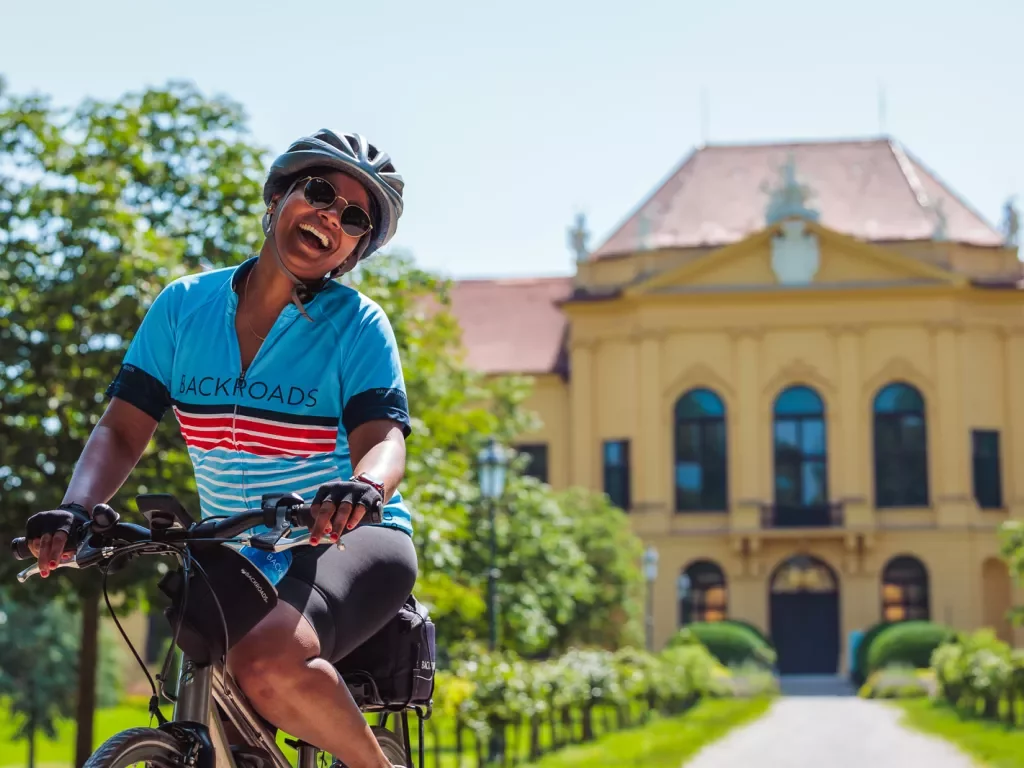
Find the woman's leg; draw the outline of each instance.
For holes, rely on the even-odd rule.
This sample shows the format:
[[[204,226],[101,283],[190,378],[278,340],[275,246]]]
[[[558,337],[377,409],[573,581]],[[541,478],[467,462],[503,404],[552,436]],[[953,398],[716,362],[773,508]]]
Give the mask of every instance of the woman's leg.
[[[276,609],[229,653],[229,667],[259,713],[284,731],[332,753],[353,768],[388,766],[349,692],[332,665],[371,637],[396,615],[413,588],[417,573],[416,552],[407,533],[383,527],[365,526],[345,535],[346,550],[330,546],[297,550],[291,567],[277,587],[280,599]]]
[[[379,747],[363,715],[332,665],[321,657],[318,638],[309,622],[291,605],[280,601],[272,613],[230,651],[229,669],[255,709],[265,718],[289,734],[329,752],[352,768],[391,768],[391,764]]]

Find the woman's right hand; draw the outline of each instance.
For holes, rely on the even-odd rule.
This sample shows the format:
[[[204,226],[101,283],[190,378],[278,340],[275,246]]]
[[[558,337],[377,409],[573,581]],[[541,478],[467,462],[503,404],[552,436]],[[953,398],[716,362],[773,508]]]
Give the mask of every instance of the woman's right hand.
[[[78,534],[83,523],[88,521],[88,516],[79,510],[59,509],[39,512],[31,516],[26,523],[26,537],[30,551],[37,558],[41,577],[45,578],[61,563],[68,561],[73,553],[64,549],[70,545],[74,546],[78,539]]]

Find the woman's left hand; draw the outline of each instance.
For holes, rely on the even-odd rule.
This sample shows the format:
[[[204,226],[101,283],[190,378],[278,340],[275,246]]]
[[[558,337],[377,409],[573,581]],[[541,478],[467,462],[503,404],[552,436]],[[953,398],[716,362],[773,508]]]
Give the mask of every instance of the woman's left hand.
[[[315,521],[311,530],[310,543],[316,546],[324,535],[329,535],[332,542],[337,542],[344,531],[354,529],[368,512],[379,512],[383,505],[381,494],[370,484],[357,480],[337,481],[321,486],[315,495],[311,508]]]

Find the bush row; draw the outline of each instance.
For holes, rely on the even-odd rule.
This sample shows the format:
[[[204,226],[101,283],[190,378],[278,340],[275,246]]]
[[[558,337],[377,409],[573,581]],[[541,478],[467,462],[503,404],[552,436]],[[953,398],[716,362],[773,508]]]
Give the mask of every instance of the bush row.
[[[746,665],[759,665],[769,669],[775,665],[776,653],[767,638],[755,627],[749,623],[732,620],[711,623],[694,623],[681,630],[668,642],[668,647],[687,644],[696,639],[723,665],[730,667]]]
[[[862,637],[856,649],[851,670],[851,677],[856,686],[863,686],[870,675],[894,667],[917,669],[929,669],[933,651],[954,636],[953,629],[932,622],[915,620],[900,622],[882,622],[871,627]]]
[[[455,722],[454,751],[460,755],[469,748],[467,736],[472,736],[478,752],[488,746],[487,751],[500,760],[538,757],[554,748],[592,740],[597,732],[631,727],[656,712],[668,715],[682,713],[704,696],[759,695],[775,691],[775,677],[757,670],[739,668],[735,673],[722,665],[692,633],[685,633],[661,653],[653,654],[630,648],[614,652],[599,650],[573,650],[554,660],[528,661],[507,652],[490,653],[475,649],[461,649],[450,670],[438,672],[435,700],[435,716]],[[506,754],[510,750],[518,750],[524,744],[527,754]]]
[[[938,647],[933,653],[931,661],[941,694],[951,704],[967,714],[1001,720],[1017,726],[1024,725],[1024,649],[1014,650],[997,638],[992,629],[982,629],[970,635],[958,635]]]

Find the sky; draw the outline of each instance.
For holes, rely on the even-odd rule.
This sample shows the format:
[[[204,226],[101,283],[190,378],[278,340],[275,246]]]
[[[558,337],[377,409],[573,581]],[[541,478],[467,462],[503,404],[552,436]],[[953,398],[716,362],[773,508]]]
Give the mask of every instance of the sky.
[[[566,234],[578,211],[586,214],[593,249],[703,140],[715,143],[894,136],[997,226],[1004,202],[1014,193],[1024,205],[1024,3],[1019,0],[861,0],[855,4],[806,0],[674,0],[519,0],[512,2],[401,1],[296,3],[226,0],[150,3],[137,0],[0,0],[0,71],[14,92],[41,91],[68,105],[87,97],[107,98],[177,79],[191,80],[207,95],[226,95],[245,106],[254,139],[274,153],[317,128],[360,132],[390,154],[406,181],[406,208],[392,245],[411,253],[422,266],[457,278],[572,274],[573,260]]]

